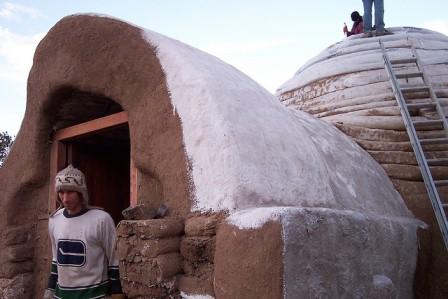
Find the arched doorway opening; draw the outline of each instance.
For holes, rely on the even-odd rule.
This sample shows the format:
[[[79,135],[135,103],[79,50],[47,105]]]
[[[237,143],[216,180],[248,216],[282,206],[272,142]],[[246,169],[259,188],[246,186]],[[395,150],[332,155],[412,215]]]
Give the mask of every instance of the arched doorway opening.
[[[130,140],[127,114],[125,111],[115,112],[123,109],[111,100],[96,97],[88,94],[75,92],[58,111],[56,125],[64,127],[54,131],[52,138],[50,173],[51,178],[49,202],[49,210],[53,211],[56,207],[57,196],[54,191],[54,184],[53,179],[57,172],[70,164],[79,169],[85,174],[90,197],[89,204],[103,208],[111,215],[117,225],[122,218],[121,211],[136,202],[135,169],[131,161],[130,152]],[[71,99],[81,96],[85,98],[90,106],[89,113],[85,113],[85,108],[75,108]],[[109,108],[104,110],[106,103]],[[78,103],[80,107],[85,103]],[[67,105],[73,107],[68,110]],[[83,117],[75,117],[80,114]]]

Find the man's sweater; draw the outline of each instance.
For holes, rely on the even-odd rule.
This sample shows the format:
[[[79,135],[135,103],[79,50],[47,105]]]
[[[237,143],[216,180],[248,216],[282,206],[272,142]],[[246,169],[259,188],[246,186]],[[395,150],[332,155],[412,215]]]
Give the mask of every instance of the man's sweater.
[[[48,289],[54,291],[55,297],[65,299],[76,298],[80,299],[101,298],[112,293],[122,293],[118,270],[118,261],[115,255],[116,234],[114,222],[108,213],[98,209],[87,209],[75,215],[69,215],[65,209],[61,209],[51,216],[49,220],[49,233],[52,245],[52,260],[51,273],[49,278]]]

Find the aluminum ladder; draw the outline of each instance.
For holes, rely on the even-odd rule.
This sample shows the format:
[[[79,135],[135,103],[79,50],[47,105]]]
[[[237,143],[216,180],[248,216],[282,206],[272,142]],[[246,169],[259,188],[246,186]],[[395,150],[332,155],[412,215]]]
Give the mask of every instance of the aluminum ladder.
[[[411,49],[412,57],[401,59],[391,59],[389,58],[387,49],[381,39],[378,40],[382,51],[385,68],[388,74],[393,90],[396,99],[411,143],[436,217],[447,251],[448,249],[448,224],[446,214],[448,207],[448,203],[442,203],[437,187],[448,186],[448,179],[444,180],[434,180],[430,166],[444,166],[448,165],[448,159],[444,158],[434,159],[428,159],[422,145],[448,144],[448,123],[442,107],[433,89],[416,50],[412,43],[405,47]],[[435,127],[433,126],[443,126],[444,138],[420,138],[416,131],[421,128]],[[437,119],[415,120],[411,117],[410,111],[419,111],[422,109],[432,109],[437,114]],[[421,78],[422,84],[418,86],[407,87],[400,85],[399,79],[409,80],[411,78]],[[419,101],[413,104],[410,95],[417,96],[423,94],[427,94],[428,98],[426,102]],[[398,68],[405,66],[418,71],[397,72]]]

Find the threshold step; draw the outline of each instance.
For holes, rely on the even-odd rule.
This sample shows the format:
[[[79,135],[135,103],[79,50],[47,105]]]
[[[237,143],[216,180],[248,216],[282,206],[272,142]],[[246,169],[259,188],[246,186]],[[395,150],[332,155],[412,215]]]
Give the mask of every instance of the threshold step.
[[[420,144],[423,145],[431,145],[444,144],[448,144],[448,138],[433,138],[429,139],[420,139]]]
[[[401,64],[412,63],[416,63],[417,61],[417,59],[415,58],[408,58],[406,59],[396,59],[390,60],[390,63],[393,64]]]
[[[417,72],[413,73],[404,73],[396,74],[396,78],[399,79],[408,78],[412,78],[423,77],[423,73],[421,72]]]
[[[427,162],[429,166],[447,166],[448,164],[448,158],[439,158],[437,159],[428,159]]]

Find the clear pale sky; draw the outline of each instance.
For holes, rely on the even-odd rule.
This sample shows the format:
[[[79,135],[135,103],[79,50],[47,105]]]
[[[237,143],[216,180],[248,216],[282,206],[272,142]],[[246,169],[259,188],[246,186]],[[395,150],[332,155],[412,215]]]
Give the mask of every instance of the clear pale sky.
[[[11,134],[16,134],[20,127],[26,104],[26,81],[32,62],[32,57],[36,46],[50,28],[59,20],[65,16],[77,13],[97,13],[110,15],[174,38],[212,54],[241,70],[272,92],[293,75],[296,70],[308,60],[330,45],[343,39],[342,26],[345,21],[351,27],[350,13],[356,9],[362,14],[362,0],[331,1],[285,0],[159,0],[119,1],[109,0],[45,1],[0,1],[0,131],[7,131]],[[448,35],[448,0],[385,0],[385,19],[386,27],[408,26],[428,28]]]

